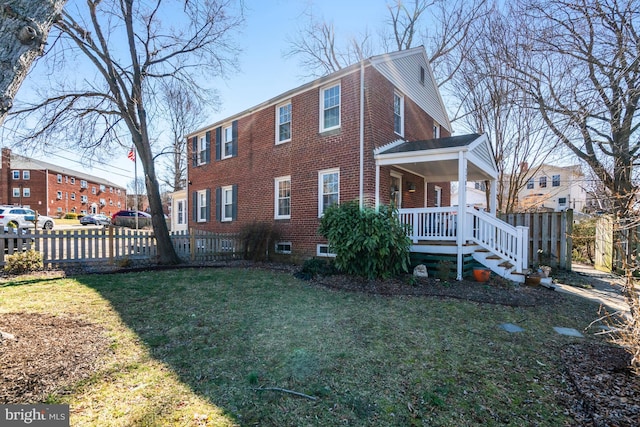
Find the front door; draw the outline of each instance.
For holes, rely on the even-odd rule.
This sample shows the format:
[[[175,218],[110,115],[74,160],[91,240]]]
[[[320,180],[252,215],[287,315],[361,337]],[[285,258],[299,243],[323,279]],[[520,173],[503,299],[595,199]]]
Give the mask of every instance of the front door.
[[[390,203],[394,208],[399,209],[402,207],[402,179],[401,175],[395,173],[391,173],[390,188]]]

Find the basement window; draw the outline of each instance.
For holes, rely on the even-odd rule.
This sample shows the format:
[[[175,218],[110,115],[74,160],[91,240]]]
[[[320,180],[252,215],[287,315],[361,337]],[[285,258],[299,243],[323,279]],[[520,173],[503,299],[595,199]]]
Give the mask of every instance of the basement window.
[[[318,244],[317,247],[317,256],[320,257],[334,257],[337,255],[334,253],[330,252],[329,245],[327,244]]]

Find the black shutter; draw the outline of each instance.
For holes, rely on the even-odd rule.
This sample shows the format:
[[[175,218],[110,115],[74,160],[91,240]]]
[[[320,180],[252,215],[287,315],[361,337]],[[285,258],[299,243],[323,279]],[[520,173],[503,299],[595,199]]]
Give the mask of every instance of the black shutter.
[[[231,156],[235,158],[238,154],[238,121],[236,120],[232,122],[232,151]]]
[[[211,211],[211,190],[212,189],[208,188],[206,190],[206,221],[209,222],[211,217],[210,213]]]
[[[197,223],[198,217],[197,218],[198,205],[198,193],[193,191],[192,196],[192,213],[193,221]]]
[[[216,191],[215,195],[216,199],[215,211],[216,215],[216,221],[220,222],[221,220],[221,211],[222,207],[221,206],[222,198],[221,191],[221,187],[217,187],[215,191]]]
[[[232,220],[236,220],[237,218],[238,192],[238,186],[233,184],[232,189]]]
[[[192,166],[195,167],[197,166],[197,154],[198,156],[197,149],[197,137],[193,137],[192,140]]]
[[[205,157],[204,162],[206,163],[210,163],[210,155],[211,135],[211,131],[207,131],[206,134],[206,138]]]
[[[218,162],[221,158],[221,151],[222,129],[223,128],[219,127],[215,129],[215,144],[216,156],[215,158]]]

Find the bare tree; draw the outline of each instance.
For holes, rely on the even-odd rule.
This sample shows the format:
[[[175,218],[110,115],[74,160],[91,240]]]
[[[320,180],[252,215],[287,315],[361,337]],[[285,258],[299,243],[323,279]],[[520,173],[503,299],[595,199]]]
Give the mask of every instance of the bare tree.
[[[0,126],[4,121],[7,113],[12,107],[14,98],[34,61],[43,53],[50,29],[62,10],[66,0],[9,0],[0,5],[1,18],[0,24]]]
[[[194,97],[188,90],[175,81],[166,81],[161,85],[164,114],[168,123],[170,142],[161,152],[166,158],[162,160],[167,172],[160,180],[172,191],[184,189],[187,175],[187,161],[186,157],[187,147],[186,134],[195,129],[202,123],[204,105],[198,97]]]
[[[203,74],[210,80],[212,76],[221,75],[228,66],[233,65],[236,52],[231,43],[230,36],[243,20],[241,7],[232,0],[208,0],[177,2],[166,0],[143,1],[131,0],[87,0],[85,8],[66,9],[54,26],[60,30],[63,40],[60,54],[79,55],[87,60],[95,74],[57,87],[57,92],[39,104],[21,110],[23,114],[41,114],[32,138],[46,142],[51,138],[71,141],[77,148],[88,150],[98,147],[103,150],[114,145],[126,146],[133,142],[142,164],[154,231],[158,244],[159,262],[167,264],[179,262],[171,242],[164,218],[153,152],[152,122],[150,118],[158,104],[159,82],[165,80],[178,80],[194,97],[206,92],[196,79]],[[163,25],[161,16],[172,16],[177,25],[173,26]]]

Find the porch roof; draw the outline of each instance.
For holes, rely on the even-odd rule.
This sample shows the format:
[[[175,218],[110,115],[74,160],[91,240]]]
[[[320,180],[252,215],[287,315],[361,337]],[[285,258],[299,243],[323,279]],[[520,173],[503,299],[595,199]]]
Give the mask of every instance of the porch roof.
[[[474,134],[470,134],[443,138],[407,142],[402,140],[398,140],[374,150],[374,158],[379,166],[394,166],[423,177],[432,182],[459,181],[458,161],[461,153],[467,158],[467,180],[471,181],[490,180],[496,180],[498,175],[497,166],[490,143],[486,135]]]

